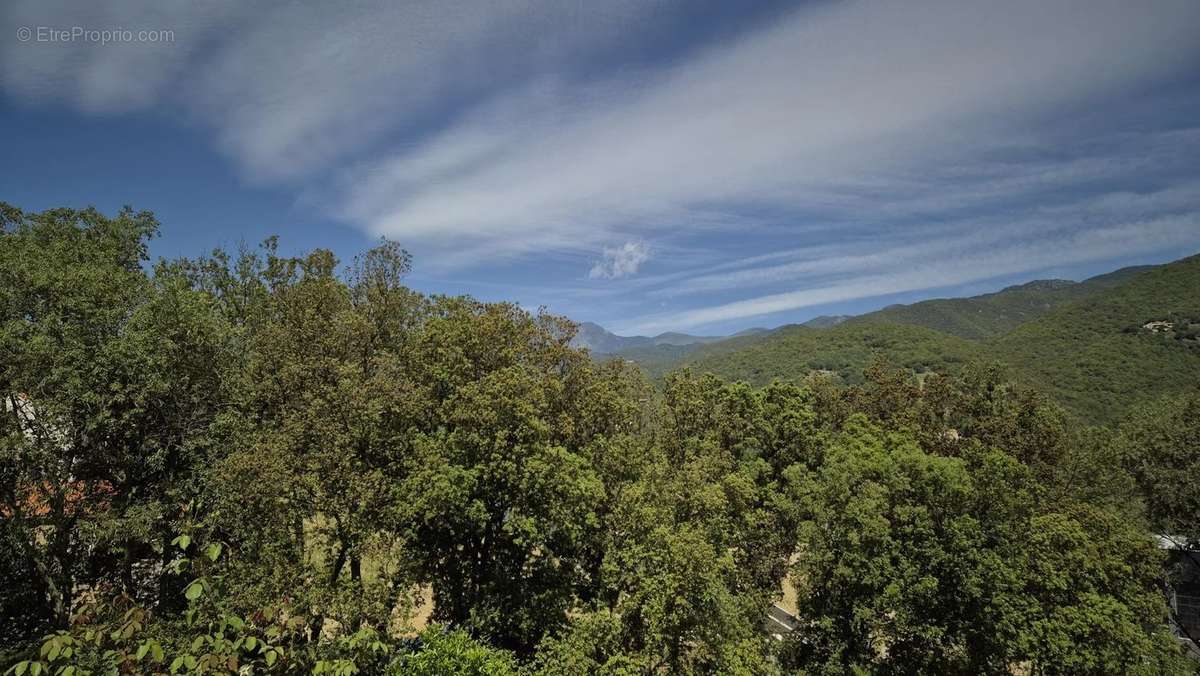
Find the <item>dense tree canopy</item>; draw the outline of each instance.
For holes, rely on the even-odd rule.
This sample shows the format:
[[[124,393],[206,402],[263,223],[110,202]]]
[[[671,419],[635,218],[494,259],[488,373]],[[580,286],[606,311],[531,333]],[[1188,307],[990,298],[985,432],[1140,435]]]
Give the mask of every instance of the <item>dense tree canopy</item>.
[[[271,239],[257,249],[149,264],[147,246],[158,225],[149,213],[54,210],[34,215],[4,207],[0,256],[0,659],[16,673],[312,673],[475,674],[798,673],[1194,673],[1168,632],[1156,531],[1195,539],[1198,408],[1194,395],[1138,412],[1116,431],[1083,428],[1034,390],[1012,385],[993,365],[966,363],[952,375],[920,374],[876,360],[847,386],[820,378],[757,387],[680,370],[656,387],[629,362],[599,362],[569,345],[576,327],[563,318],[463,297],[424,296],[404,286],[410,256],[386,240],[344,267],[326,250],[284,257]],[[763,627],[773,602],[795,611],[795,630],[775,635]]]

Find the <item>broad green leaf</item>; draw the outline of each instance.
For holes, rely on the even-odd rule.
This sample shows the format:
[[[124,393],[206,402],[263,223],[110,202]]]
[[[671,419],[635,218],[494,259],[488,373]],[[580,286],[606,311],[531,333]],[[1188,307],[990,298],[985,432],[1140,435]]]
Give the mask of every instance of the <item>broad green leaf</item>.
[[[222,550],[222,545],[219,543],[212,543],[206,549],[206,555],[210,560],[215,562],[220,555]]]
[[[189,601],[193,601],[199,598],[203,592],[203,587],[200,581],[198,580],[191,583],[185,590],[185,596]]]

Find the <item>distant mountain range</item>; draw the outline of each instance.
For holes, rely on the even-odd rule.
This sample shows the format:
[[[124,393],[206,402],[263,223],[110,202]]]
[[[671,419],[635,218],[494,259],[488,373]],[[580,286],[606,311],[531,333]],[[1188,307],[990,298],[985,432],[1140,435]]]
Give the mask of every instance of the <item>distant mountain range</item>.
[[[1136,402],[1200,385],[1200,255],[1163,265],[1126,268],[1078,282],[1066,280],[1039,280],[974,297],[930,300],[908,305],[896,305],[856,317],[817,317],[805,323],[770,329],[754,329],[729,337],[697,336],[674,333],[651,337],[620,338],[591,323],[579,343],[601,356],[615,355],[638,362],[654,378],[682,365],[761,385],[775,379],[798,381],[817,371],[848,383],[860,382],[863,369],[876,355],[915,372],[953,372],[972,360],[1002,362],[1013,377],[1054,397],[1069,411],[1090,422],[1110,422]]]
[[[578,332],[572,342],[572,346],[586,348],[597,354],[612,355],[635,349],[664,345],[671,346],[689,346],[720,341],[726,337],[718,336],[697,336],[675,332],[662,333],[652,337],[642,336],[620,336],[610,332],[599,325],[591,322],[584,322],[579,325]]]
[[[822,329],[846,323],[897,323],[921,326],[968,339],[979,339],[1002,334],[1063,304],[1114,286],[1154,266],[1138,266],[1125,268],[1079,282],[1059,279],[1039,280],[1009,287],[997,292],[967,298],[933,299],[909,305],[892,305],[864,315],[822,315],[801,323],[772,329],[755,327],[727,336],[699,336],[676,332],[667,332],[652,336],[619,336],[592,322],[582,322],[572,345],[588,349],[598,355],[633,355],[641,357],[657,354],[682,356],[700,346],[748,336],[763,336],[772,332],[797,326]],[[654,350],[664,346],[668,349]]]
[[[677,332],[665,332],[652,337],[644,336],[622,336],[615,334],[592,322],[581,322],[571,346],[588,349],[596,355],[640,355],[657,352],[682,355],[699,346],[723,341],[733,338],[763,335],[775,330],[761,327],[748,328],[728,336],[699,336]],[[802,325],[817,328],[832,327],[852,317],[847,315],[815,317]]]

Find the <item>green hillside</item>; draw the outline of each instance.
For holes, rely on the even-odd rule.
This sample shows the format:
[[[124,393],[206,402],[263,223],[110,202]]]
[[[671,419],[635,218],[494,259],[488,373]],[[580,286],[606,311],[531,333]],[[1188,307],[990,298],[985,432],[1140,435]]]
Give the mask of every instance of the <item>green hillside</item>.
[[[1014,374],[1052,396],[1090,422],[1109,421],[1134,403],[1200,385],[1200,343],[1196,339],[1197,324],[1200,320],[1200,256],[1195,256],[1148,270],[1119,286],[1074,303],[1067,304],[990,342],[988,353],[1014,367]],[[1155,331],[1142,326],[1155,321],[1169,322]]]
[[[876,355],[884,355],[893,362],[918,372],[933,371],[955,371],[965,362],[983,357],[983,351],[973,342],[923,327],[903,324],[846,323],[825,329],[814,329],[801,326],[788,326],[752,342],[727,341],[696,350],[684,363],[700,371],[710,371],[728,379],[746,380],[754,384],[765,384],[774,379],[799,380],[814,370],[835,373],[842,381],[852,383],[861,380],[863,370]]]
[[[598,356],[600,360],[611,359],[624,359],[637,363],[649,376],[658,377],[673,369],[695,352],[704,346],[698,343],[689,345],[676,345],[666,344],[634,347],[625,349],[618,353]]]
[[[906,305],[896,305],[855,317],[839,315],[817,317],[799,325],[792,325],[773,330],[753,329],[726,339],[699,339],[689,344],[667,344],[645,337],[624,338],[610,334],[597,326],[585,322],[580,333],[601,330],[612,339],[604,343],[594,338],[582,339],[579,344],[590,346],[601,357],[616,356],[636,362],[653,377],[658,377],[685,363],[712,359],[721,362],[719,355],[743,349],[782,332],[788,336],[784,340],[814,340],[810,338],[799,339],[804,329],[831,329],[836,327],[912,325],[967,339],[979,341],[1004,335],[1021,324],[1043,316],[1057,308],[1115,287],[1154,266],[1139,266],[1125,268],[1079,282],[1064,280],[1038,280],[992,293],[967,298],[937,299]],[[857,331],[829,334],[841,346],[854,343],[852,336],[881,335],[878,328],[875,333],[867,334]],[[922,345],[916,348],[917,353],[927,348],[927,342],[939,340],[923,334]],[[618,346],[612,341],[627,341]]]
[[[741,350],[764,341],[780,332],[794,328],[804,328],[789,326],[771,330],[761,329],[748,331],[716,342],[681,345],[662,344],[632,347],[611,355],[605,355],[601,357],[623,359],[634,362],[653,379],[661,378],[668,372],[681,366],[685,361],[694,360],[699,355],[721,354]]]
[[[1112,421],[1133,404],[1166,393],[1178,393],[1200,382],[1200,255],[1163,266],[1122,270],[1078,284],[1032,284],[981,297],[951,301],[936,301],[883,311],[822,330],[792,325],[747,342],[736,339],[695,349],[681,364],[727,378],[762,384],[775,379],[797,381],[814,371],[830,371],[846,382],[858,382],[864,367],[877,355],[915,371],[953,371],[972,359],[996,360],[1009,366],[1014,377],[1048,394],[1088,422]],[[984,340],[971,340],[916,324],[920,321],[941,326],[973,327],[976,332],[995,331],[1041,303],[1054,305],[1004,335]],[[1083,298],[1062,300],[1073,293]],[[664,368],[657,362],[653,371]],[[1049,300],[1034,301],[1040,295]]]
[[[935,299],[907,305],[893,305],[875,312],[848,319],[847,323],[901,323],[922,326],[964,338],[979,340],[1003,335],[1024,323],[1038,318],[1063,305],[1114,287],[1148,269],[1148,266],[1126,268],[1080,282],[1065,280],[1038,280],[1004,289],[998,292],[966,298]]]

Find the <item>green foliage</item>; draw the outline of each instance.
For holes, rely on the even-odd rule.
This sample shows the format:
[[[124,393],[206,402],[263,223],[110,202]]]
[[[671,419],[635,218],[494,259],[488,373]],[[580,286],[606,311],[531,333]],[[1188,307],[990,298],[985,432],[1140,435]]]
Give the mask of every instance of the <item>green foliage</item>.
[[[1196,291],[1200,283],[1200,257],[1195,256],[1162,266],[1126,269],[1077,284],[1031,284],[976,298],[928,301],[909,306],[895,306],[821,330],[792,325],[764,334],[729,339],[665,359],[662,354],[637,354],[653,376],[680,365],[761,386],[776,379],[799,383],[816,373],[846,384],[862,383],[861,373],[877,357],[916,373],[956,373],[967,363],[988,359],[1005,364],[1012,379],[1038,389],[1088,424],[1115,423],[1131,405],[1186,391],[1200,378],[1200,343],[1192,339],[1195,318],[1200,317]],[[1155,332],[1141,327],[1151,321],[1169,321],[1172,330]]]
[[[1121,451],[1123,464],[1134,476],[1146,502],[1149,519],[1156,532],[1179,538],[1182,542],[1200,546],[1200,466],[1200,392],[1195,392],[1162,400],[1136,408],[1120,427],[1117,444]]]
[[[801,529],[801,556],[794,570],[802,628],[794,634],[790,659],[798,666],[816,663],[826,672],[851,673],[860,670],[905,673],[1007,673],[1013,664],[1028,664],[1035,673],[1186,673],[1186,667],[1162,626],[1148,631],[1140,618],[1166,616],[1156,584],[1161,564],[1151,539],[1116,518],[1081,505],[1064,512],[1036,512],[1039,488],[1028,469],[1000,451],[972,453],[964,459],[931,456],[905,435],[885,434],[859,420],[852,420],[843,438],[833,445],[822,471],[797,485],[810,518]]]
[[[94,210],[58,209],[35,215],[8,209],[0,242],[0,391],[5,403],[0,428],[0,508],[5,518],[5,542],[14,549],[16,574],[43,600],[31,626],[63,626],[68,621],[79,582],[102,580],[130,595],[153,596],[161,590],[137,584],[134,563],[162,552],[180,505],[199,490],[196,478],[210,450],[207,426],[222,404],[220,374],[228,355],[222,319],[213,313],[210,298],[169,273],[151,279],[143,269],[147,241],[157,230],[153,216],[126,209],[110,220]],[[10,601],[7,588],[3,606],[14,607],[19,590]]]
[[[921,326],[951,335],[974,340],[981,340],[1004,335],[1022,324],[1040,317],[1063,305],[1088,297],[1118,285],[1145,271],[1148,267],[1132,267],[1095,277],[1079,283],[1063,280],[1040,280],[1006,288],[998,292],[966,298],[928,300],[908,305],[895,305],[847,320],[852,323],[897,323]]]
[[[560,674],[572,676],[583,676],[593,674],[602,674],[609,676],[646,673],[654,663],[652,656],[639,654],[627,644],[627,631],[620,615],[606,609],[586,613],[574,619],[567,630],[558,636],[547,638],[540,647],[531,671],[540,674]]]
[[[1195,523],[1195,396],[1138,410],[1119,432],[1087,428],[1030,386],[1055,364],[981,365],[974,360],[994,348],[1019,351],[1031,327],[989,343],[971,342],[915,325],[850,323],[823,330],[791,329],[697,348],[697,363],[751,384],[678,371],[657,390],[626,362],[597,363],[570,345],[576,327],[564,319],[470,298],[426,297],[402,285],[412,260],[386,240],[343,269],[328,250],[285,258],[270,239],[258,250],[146,265],[146,242],[157,226],[150,214],[60,210],[28,215],[5,206],[0,249],[0,561],[1,658],[9,673],[591,674],[840,672],[947,673],[1181,673],[1187,670],[1165,631],[1161,562],[1149,533],[1155,527],[1190,534]],[[1177,292],[1195,261],[1184,261],[1042,316],[1106,317],[1072,338],[1085,356],[1138,306],[1169,318],[1186,335],[1195,309]],[[1175,360],[1196,356],[1186,336],[1116,331],[1118,343],[1145,344]],[[781,642],[763,630],[767,608],[794,595],[799,627]],[[1104,366],[1079,382],[1108,378],[1122,367]],[[431,629],[415,608],[428,595]]]
[[[462,630],[447,631],[434,627],[422,633],[419,638],[419,649],[401,656],[388,667],[387,674],[411,676],[510,676],[518,673],[517,663],[512,655],[475,640]]]
[[[994,341],[990,348],[997,359],[1014,366],[1014,376],[1044,392],[1089,423],[1113,423],[1133,405],[1188,391],[1200,378],[1200,344],[1177,340],[1171,335],[1140,331],[1128,332],[1124,329],[1175,315],[1200,317],[1200,256],[1195,256],[1154,268],[1114,288],[1060,308]]]
[[[763,385],[777,379],[800,383],[812,372],[823,372],[847,384],[862,383],[862,371],[878,356],[884,356],[891,362],[917,372],[956,372],[964,363],[981,358],[984,354],[975,343],[922,327],[897,324],[844,324],[825,329],[814,329],[798,326],[782,328],[766,336],[750,336],[744,339],[732,339],[696,350],[685,362],[689,367],[702,372],[710,371],[730,380],[744,380],[756,385]]]

